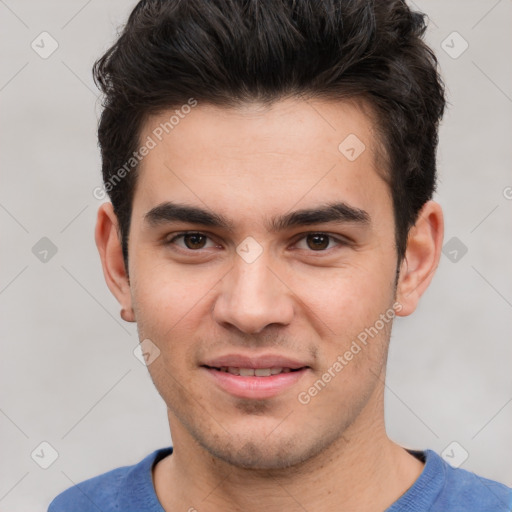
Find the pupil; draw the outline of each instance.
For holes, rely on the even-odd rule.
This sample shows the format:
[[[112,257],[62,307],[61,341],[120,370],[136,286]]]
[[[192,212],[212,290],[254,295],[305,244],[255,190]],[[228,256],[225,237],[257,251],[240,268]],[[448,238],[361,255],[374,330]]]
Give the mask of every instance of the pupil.
[[[321,234],[314,234],[312,235],[308,235],[307,239],[309,247],[314,250],[324,249],[328,247],[329,243],[329,237],[325,235]]]
[[[188,234],[184,236],[184,240],[186,245],[189,249],[199,249],[203,247],[204,245],[204,241],[205,237],[203,235],[199,234]]]

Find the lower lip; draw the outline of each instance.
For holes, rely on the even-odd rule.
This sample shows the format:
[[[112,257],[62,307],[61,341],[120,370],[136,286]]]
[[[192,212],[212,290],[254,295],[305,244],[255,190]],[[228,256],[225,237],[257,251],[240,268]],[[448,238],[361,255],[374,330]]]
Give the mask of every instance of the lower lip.
[[[305,374],[310,368],[304,368],[296,371],[263,377],[234,375],[229,373],[209,368],[202,367],[215,381],[218,386],[225,391],[230,394],[240,398],[259,399],[264,399],[273,397],[297,383]]]

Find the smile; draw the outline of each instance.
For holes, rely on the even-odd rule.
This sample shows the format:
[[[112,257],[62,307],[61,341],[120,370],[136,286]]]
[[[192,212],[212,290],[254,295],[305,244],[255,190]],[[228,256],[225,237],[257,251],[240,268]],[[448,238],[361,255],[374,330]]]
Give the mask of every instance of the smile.
[[[206,372],[206,376],[216,388],[227,394],[237,398],[260,400],[268,399],[275,397],[296,386],[298,382],[312,370],[306,366],[298,368],[281,367],[259,368],[249,368],[228,366],[214,367],[204,365],[200,368]]]

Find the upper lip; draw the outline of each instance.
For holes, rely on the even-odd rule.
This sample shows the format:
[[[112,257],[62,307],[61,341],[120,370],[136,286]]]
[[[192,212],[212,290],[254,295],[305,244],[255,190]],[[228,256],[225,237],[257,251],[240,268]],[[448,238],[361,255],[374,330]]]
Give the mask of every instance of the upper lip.
[[[228,367],[242,368],[263,369],[276,367],[281,368],[300,369],[298,368],[309,367],[309,365],[303,362],[284,356],[272,354],[265,354],[257,356],[252,356],[237,354],[228,354],[226,355],[210,359],[204,362],[201,366],[207,366],[215,368]]]

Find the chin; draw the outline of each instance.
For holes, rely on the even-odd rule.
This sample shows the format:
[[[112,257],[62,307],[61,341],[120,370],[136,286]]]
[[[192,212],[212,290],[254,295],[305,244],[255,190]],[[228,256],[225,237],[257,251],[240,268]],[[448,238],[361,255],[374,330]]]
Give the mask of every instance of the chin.
[[[305,442],[297,443],[298,436],[289,434],[286,439],[278,438],[274,433],[269,436],[260,435],[260,439],[249,439],[243,435],[237,440],[232,437],[223,444],[219,439],[206,443],[200,443],[212,456],[232,466],[249,470],[270,472],[293,468],[295,466],[299,466],[318,455],[328,448],[331,444],[326,438],[314,440],[310,438],[308,442],[313,443],[308,446]]]
[[[253,470],[276,470],[288,468],[298,463],[302,462],[301,454],[297,453],[297,446],[294,442],[282,443],[278,446],[272,445],[271,447],[264,438],[260,442],[252,441],[245,442],[241,447],[237,448],[233,446],[225,450],[209,450],[214,456],[235,467]]]

